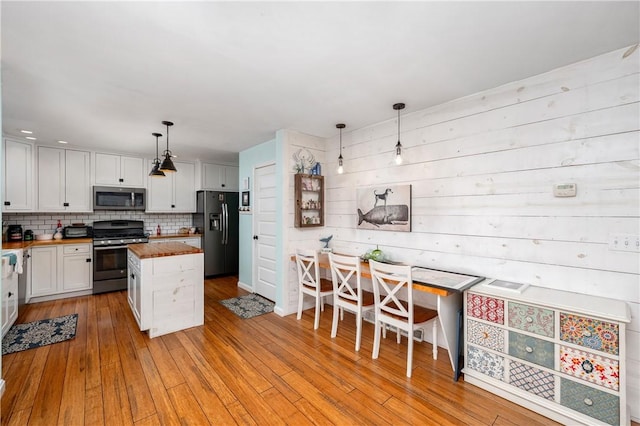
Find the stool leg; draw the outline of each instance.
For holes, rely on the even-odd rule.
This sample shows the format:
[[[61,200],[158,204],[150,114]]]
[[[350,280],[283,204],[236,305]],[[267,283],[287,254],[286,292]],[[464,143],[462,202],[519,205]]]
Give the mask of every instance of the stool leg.
[[[438,328],[436,319],[433,322],[433,360],[437,360],[438,351],[437,338],[437,332]]]

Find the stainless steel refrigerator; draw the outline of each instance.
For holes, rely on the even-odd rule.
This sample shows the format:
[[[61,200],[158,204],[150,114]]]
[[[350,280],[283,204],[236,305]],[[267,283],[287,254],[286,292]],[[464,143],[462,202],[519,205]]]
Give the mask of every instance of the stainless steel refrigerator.
[[[228,274],[236,274],[238,270],[238,226],[239,222],[238,205],[238,192],[197,191],[197,209],[193,216],[193,224],[202,234],[202,248],[204,252],[204,270],[205,276]]]

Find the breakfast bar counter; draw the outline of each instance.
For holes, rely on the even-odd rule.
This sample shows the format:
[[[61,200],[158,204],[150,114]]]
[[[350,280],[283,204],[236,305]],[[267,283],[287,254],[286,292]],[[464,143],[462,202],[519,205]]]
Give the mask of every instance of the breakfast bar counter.
[[[178,242],[152,244],[128,244],[128,302],[141,331],[148,331],[151,338],[204,324],[204,255],[201,249]]]

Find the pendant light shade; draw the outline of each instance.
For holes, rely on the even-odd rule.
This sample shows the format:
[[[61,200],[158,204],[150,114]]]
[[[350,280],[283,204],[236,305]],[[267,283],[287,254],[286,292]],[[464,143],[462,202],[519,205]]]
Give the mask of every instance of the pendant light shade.
[[[338,168],[337,170],[338,174],[342,174],[344,171],[343,166],[342,145],[342,131],[346,126],[345,124],[339,123],[340,124],[336,124],[336,128],[338,128],[340,132],[340,151],[338,159]]]
[[[402,145],[400,141],[400,110],[404,109],[406,104],[402,103],[397,103],[393,105],[393,109],[398,111],[398,117],[397,121],[398,125],[398,139],[397,143],[395,147],[396,153],[395,161],[397,165],[401,165],[403,161],[402,156]]]
[[[158,133],[152,133],[152,135],[156,137],[156,156],[153,162],[153,166],[151,171],[148,176],[155,177],[165,177],[165,175],[163,171],[159,170],[160,165],[160,161],[158,151],[158,145],[159,143],[158,138],[162,136],[162,134]]]
[[[159,170],[164,171],[162,172],[168,173],[166,172],[172,173],[177,171],[173,162],[171,158],[171,152],[169,149],[169,127],[175,124],[169,121],[162,121],[162,124],[167,127],[167,134],[166,138],[167,142],[167,147],[163,154],[164,158],[161,165],[160,164]]]

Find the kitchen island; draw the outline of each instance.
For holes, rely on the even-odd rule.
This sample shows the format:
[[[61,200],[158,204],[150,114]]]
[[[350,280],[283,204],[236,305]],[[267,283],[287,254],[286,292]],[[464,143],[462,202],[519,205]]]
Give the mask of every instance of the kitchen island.
[[[179,242],[168,242],[153,244],[128,244],[128,301],[141,331],[148,331],[151,338],[196,326],[203,325],[204,321],[204,255],[201,249]]]

